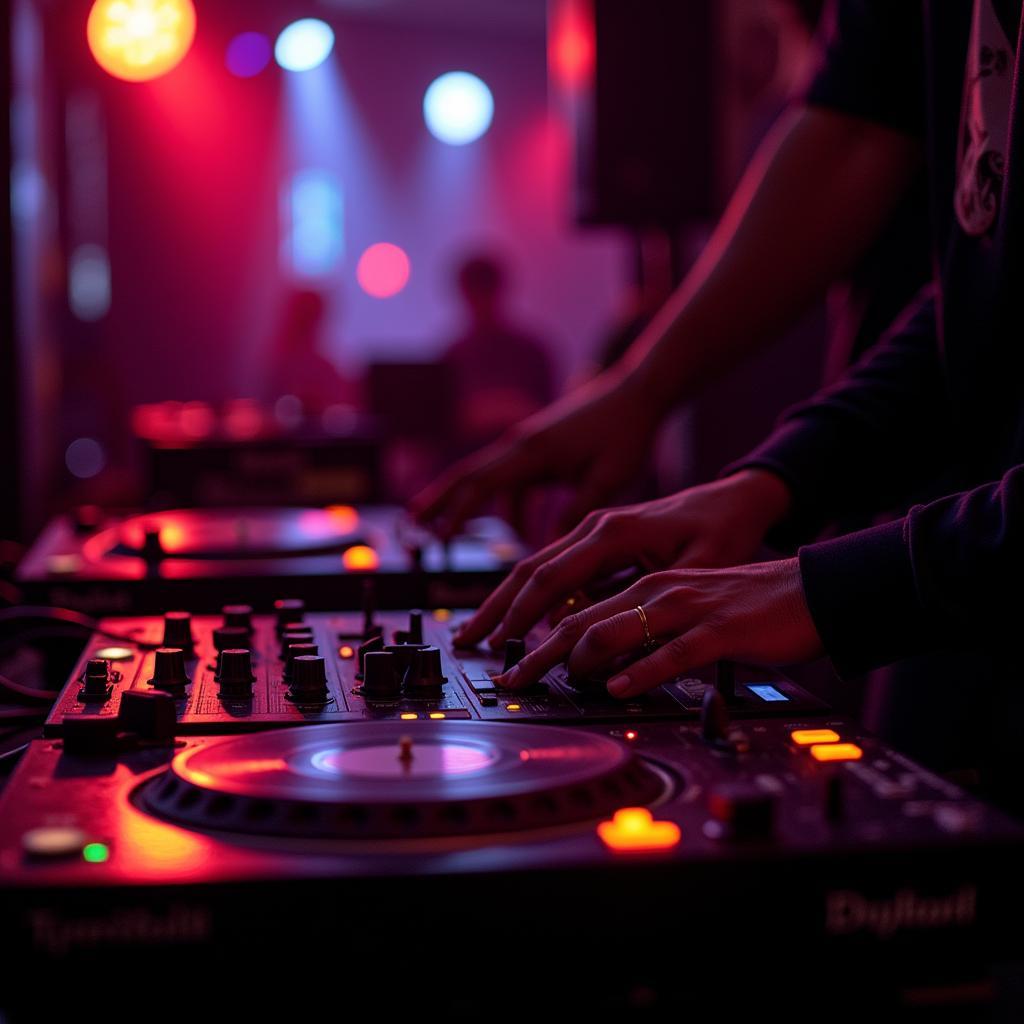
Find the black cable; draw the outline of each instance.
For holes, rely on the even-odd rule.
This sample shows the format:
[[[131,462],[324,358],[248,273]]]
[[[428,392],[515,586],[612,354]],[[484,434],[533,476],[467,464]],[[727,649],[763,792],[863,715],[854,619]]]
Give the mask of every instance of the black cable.
[[[0,696],[5,692],[25,700],[40,701],[52,703],[59,691],[35,688],[17,682],[4,675],[0,674]]]
[[[23,605],[0,609],[0,622],[15,621],[22,619],[40,619],[65,623],[81,627],[83,629],[126,644],[132,644],[142,649],[151,650],[161,646],[160,642],[141,641],[136,637],[117,633],[103,627],[99,621],[74,610],[56,607]]]
[[[0,720],[25,719],[36,718],[41,720],[45,717],[45,713],[39,709],[31,708],[14,708],[10,709],[0,709]]]

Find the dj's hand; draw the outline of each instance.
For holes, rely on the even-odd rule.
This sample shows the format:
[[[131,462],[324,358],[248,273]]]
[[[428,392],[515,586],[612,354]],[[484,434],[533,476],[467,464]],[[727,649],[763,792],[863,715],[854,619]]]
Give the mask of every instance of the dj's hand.
[[[787,486],[775,475],[755,468],[648,503],[591,514],[568,535],[522,561],[456,634],[453,640],[461,646],[473,646],[486,637],[491,646],[498,650],[506,639],[522,637],[545,615],[560,608],[582,588],[620,570],[638,566],[648,571],[655,569],[730,565],[751,559],[769,529],[785,515],[791,501]]]
[[[515,505],[531,487],[548,482],[574,483],[577,490],[563,518],[566,527],[575,525],[585,513],[607,501],[638,472],[644,452],[648,451],[660,417],[628,379],[610,371],[530,418],[491,445],[456,464],[437,481],[412,500],[410,511],[419,521],[432,526],[441,537],[449,537],[493,498],[507,498]]]
[[[579,677],[610,674],[607,691],[617,698],[630,698],[695,669],[724,658],[771,664],[789,664],[810,660],[821,653],[821,642],[807,607],[797,558],[724,569],[672,570],[649,575],[620,594],[564,619],[545,641],[495,682],[515,690],[537,681],[552,667],[568,658],[568,671]],[[658,646],[645,649],[644,620],[635,609],[642,606],[651,638]]]

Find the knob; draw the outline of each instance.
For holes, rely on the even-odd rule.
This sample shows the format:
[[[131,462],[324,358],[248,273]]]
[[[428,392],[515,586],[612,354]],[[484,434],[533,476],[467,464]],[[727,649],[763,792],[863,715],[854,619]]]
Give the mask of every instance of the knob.
[[[774,795],[754,785],[741,783],[721,785],[712,790],[709,800],[709,808],[718,826],[720,837],[735,840],[769,838],[774,833],[776,804]]]
[[[234,649],[246,647],[250,635],[248,630],[240,626],[225,626],[214,628],[212,636],[214,647],[217,652],[221,652],[227,649]]]
[[[502,671],[503,674],[519,663],[526,654],[526,647],[525,640],[521,639],[509,639],[505,641],[504,656],[504,663]]]
[[[728,740],[729,714],[725,699],[717,689],[708,686],[704,692],[701,714],[701,734],[705,742],[717,745],[726,744]]]
[[[423,644],[423,612],[420,610],[414,610],[410,612],[410,616],[407,643],[414,644]]]
[[[189,678],[186,672],[184,653],[181,648],[173,648],[163,647],[155,650],[153,676],[148,683],[155,689],[164,691],[179,697],[184,695],[186,685],[190,682]]]
[[[442,673],[441,650],[433,646],[425,646],[416,650],[405,674],[403,682],[403,690],[406,697],[428,698],[441,696],[446,678]]]
[[[292,628],[285,630],[281,635],[280,656],[283,660],[286,656],[288,647],[297,643],[311,643],[314,641],[312,628],[306,626],[298,628]]]
[[[416,645],[404,643],[385,646],[384,651],[394,657],[395,670],[400,680],[404,677],[411,663],[416,651],[425,645]]]
[[[287,683],[291,683],[293,676],[293,668],[294,662],[297,657],[309,656],[315,656],[319,653],[317,645],[312,643],[300,643],[289,645],[285,655],[285,662],[283,672],[283,681]]]
[[[277,629],[280,634],[288,624],[302,623],[305,609],[304,601],[297,599],[280,599],[274,602],[274,609],[277,619]]]
[[[323,702],[328,696],[325,663],[323,658],[315,655],[305,655],[294,658],[289,695],[296,701]]]
[[[166,648],[179,648],[191,656],[194,645],[191,629],[191,617],[188,612],[180,611],[172,611],[165,614],[162,646]]]
[[[161,540],[160,532],[159,528],[149,527],[144,528],[143,543],[141,551],[141,556],[146,563],[156,563],[160,561],[164,558],[165,554]]]
[[[364,664],[364,675],[361,692],[365,699],[387,701],[398,700],[401,695],[401,678],[398,674],[395,655],[387,651],[366,653]]]
[[[241,628],[248,632],[252,630],[252,620],[253,609],[251,605],[244,604],[223,605],[222,612],[224,619],[223,626],[228,627],[236,627]]]
[[[103,659],[90,659],[87,664],[79,696],[81,701],[104,701],[108,698],[110,690],[109,669],[109,662]]]
[[[716,665],[715,688],[727,702],[733,701],[736,695],[735,688],[735,666],[733,662],[721,659]]]
[[[367,579],[363,581],[362,596],[363,624],[362,636],[366,639],[370,638],[372,629],[377,628],[374,620],[376,608],[376,599],[375,588],[372,580]]]
[[[158,743],[170,743],[174,741],[176,732],[176,711],[174,699],[171,694],[160,691],[127,690],[122,694],[118,714],[118,719],[122,729],[135,734],[142,739]]]
[[[384,650],[384,643],[383,638],[379,633],[364,641],[359,647],[357,653],[357,666],[356,679],[362,679],[364,672],[364,662],[367,654],[373,652],[380,652]]]
[[[224,649],[220,656],[220,669],[218,679],[220,686],[219,696],[223,699],[247,699],[252,697],[255,676],[252,670],[251,655],[248,649]]]

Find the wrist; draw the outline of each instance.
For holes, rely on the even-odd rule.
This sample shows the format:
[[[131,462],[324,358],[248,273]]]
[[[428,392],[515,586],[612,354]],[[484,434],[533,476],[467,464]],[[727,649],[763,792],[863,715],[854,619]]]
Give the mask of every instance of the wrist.
[[[752,513],[758,517],[766,532],[780,523],[789,515],[792,505],[792,494],[789,487],[783,479],[771,471],[759,468],[741,469],[723,481],[730,486]]]

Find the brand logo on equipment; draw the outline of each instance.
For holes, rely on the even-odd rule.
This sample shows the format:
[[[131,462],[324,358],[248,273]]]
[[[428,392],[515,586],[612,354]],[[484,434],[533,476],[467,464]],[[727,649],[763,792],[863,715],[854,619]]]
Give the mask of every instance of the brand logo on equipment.
[[[875,899],[858,892],[847,890],[829,892],[826,896],[826,932],[831,935],[847,935],[859,932],[870,932],[881,938],[888,938],[897,932],[912,929],[932,929],[969,926],[975,924],[977,895],[975,886],[969,885],[950,895],[944,896],[923,896],[910,889],[902,889],[891,898]]]

